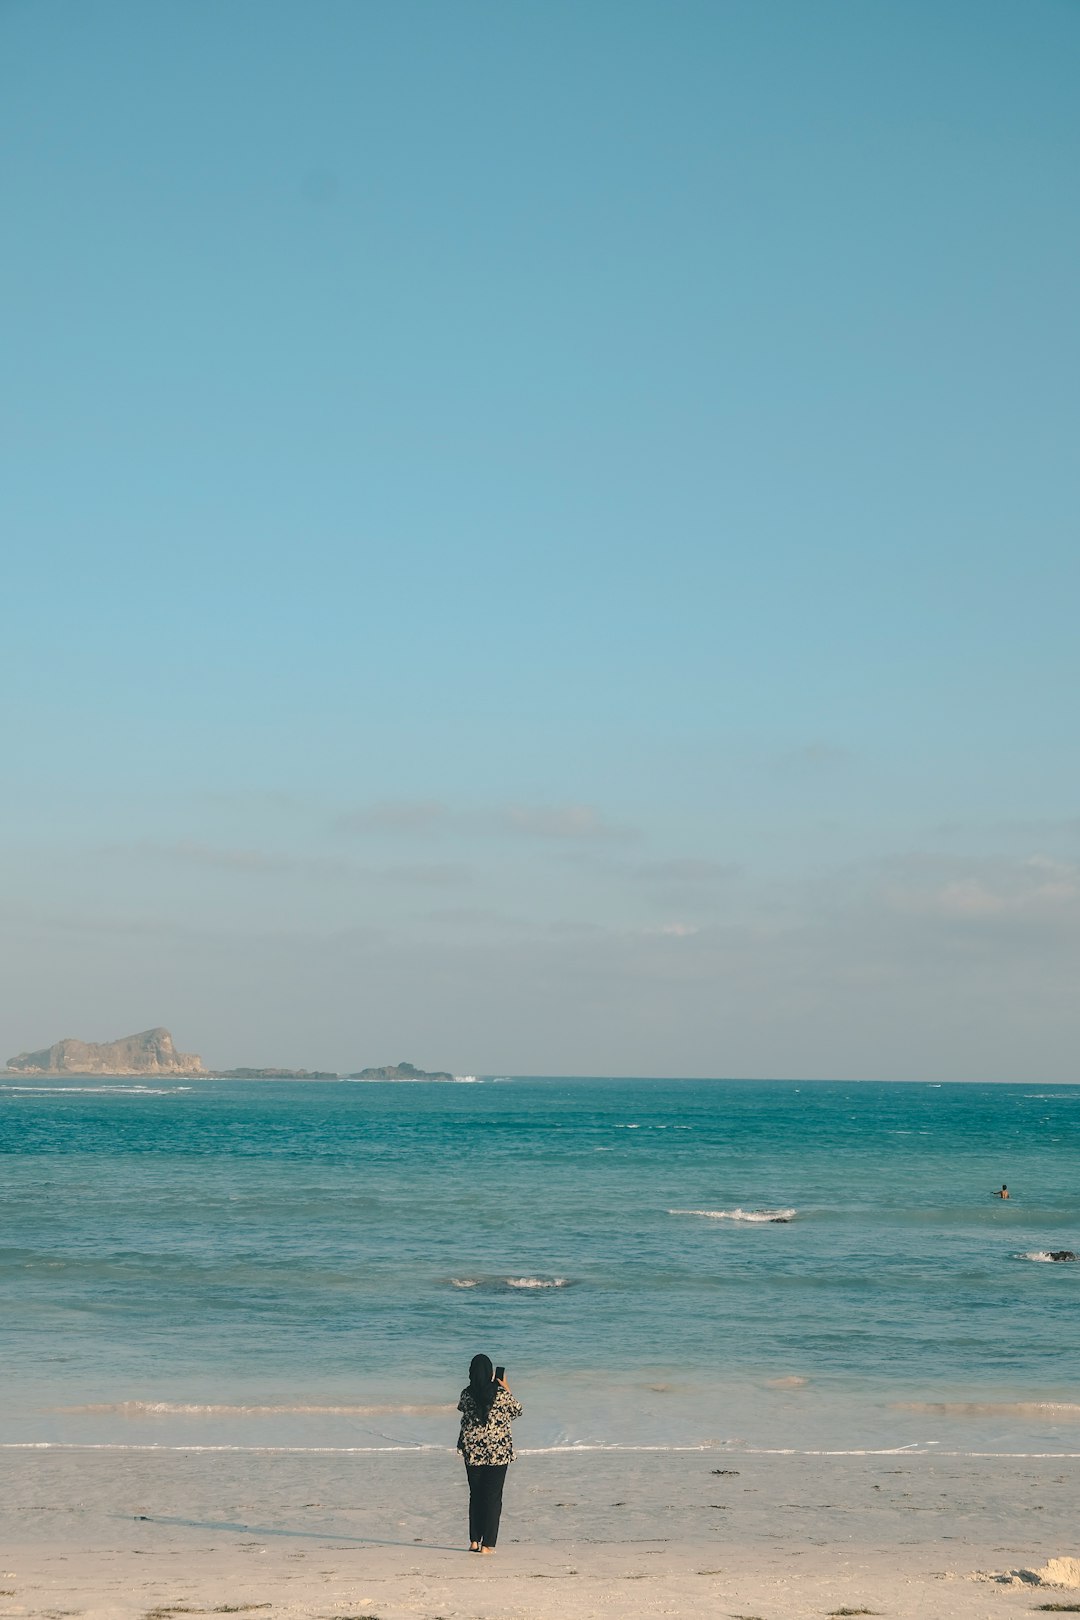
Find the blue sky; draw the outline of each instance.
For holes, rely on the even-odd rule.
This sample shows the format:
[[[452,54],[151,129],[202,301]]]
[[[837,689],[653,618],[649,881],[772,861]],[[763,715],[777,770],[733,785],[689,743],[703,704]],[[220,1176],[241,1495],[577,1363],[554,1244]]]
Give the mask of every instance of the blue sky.
[[[463,1071],[1076,1079],[1080,840],[1076,704],[1080,9],[1061,0],[1014,3],[435,3],[8,4],[0,9],[0,144],[4,157],[4,590],[0,1056],[69,1034],[102,1039],[162,1021],[210,1061],[349,1066],[401,1057]]]

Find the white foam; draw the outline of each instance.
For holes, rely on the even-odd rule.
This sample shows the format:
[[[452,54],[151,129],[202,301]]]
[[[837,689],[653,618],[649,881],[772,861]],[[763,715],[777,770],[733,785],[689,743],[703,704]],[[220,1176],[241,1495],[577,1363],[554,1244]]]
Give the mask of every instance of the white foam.
[[[166,1088],[154,1088],[141,1085],[54,1086],[1,1084],[0,1091],[5,1092],[36,1095],[84,1094],[97,1095],[108,1095],[112,1094],[131,1095],[167,1096],[194,1090],[189,1086],[174,1086]]]
[[[563,1277],[549,1277],[520,1276],[500,1278],[450,1278],[451,1285],[459,1289],[490,1288],[507,1288],[515,1290],[544,1290],[569,1286],[570,1279]]]
[[[1049,1251],[1040,1250],[1019,1253],[1016,1258],[1035,1262],[1046,1263],[1071,1263],[1064,1261],[1055,1261],[1054,1254]]]
[[[745,1210],[740,1207],[729,1210],[687,1209],[669,1209],[668,1214],[693,1216],[715,1220],[728,1220],[741,1223],[755,1224],[776,1223],[788,1223],[798,1214],[794,1207],[771,1209]]]

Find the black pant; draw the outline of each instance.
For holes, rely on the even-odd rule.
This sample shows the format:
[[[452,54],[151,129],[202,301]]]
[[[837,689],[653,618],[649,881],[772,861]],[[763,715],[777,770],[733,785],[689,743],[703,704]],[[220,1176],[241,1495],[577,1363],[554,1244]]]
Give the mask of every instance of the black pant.
[[[503,1489],[508,1465],[471,1465],[465,1463],[470,1490],[469,1513],[469,1537],[471,1542],[479,1542],[488,1547],[496,1547],[501,1514]]]

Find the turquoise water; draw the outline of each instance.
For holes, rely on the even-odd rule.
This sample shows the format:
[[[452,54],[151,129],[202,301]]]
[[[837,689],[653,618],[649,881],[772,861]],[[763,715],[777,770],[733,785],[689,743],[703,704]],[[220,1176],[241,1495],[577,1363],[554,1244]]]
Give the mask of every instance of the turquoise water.
[[[1025,1258],[1064,1248],[1080,1251],[1080,1087],[517,1079],[468,1084],[62,1081],[0,1085],[0,1345],[4,1358],[0,1442],[381,1446],[454,1443],[453,1403],[475,1349],[503,1362],[527,1406],[520,1444],[657,1444],[1080,1451],[1080,1265]],[[1014,1193],[1008,1204],[989,1196],[1005,1180]]]

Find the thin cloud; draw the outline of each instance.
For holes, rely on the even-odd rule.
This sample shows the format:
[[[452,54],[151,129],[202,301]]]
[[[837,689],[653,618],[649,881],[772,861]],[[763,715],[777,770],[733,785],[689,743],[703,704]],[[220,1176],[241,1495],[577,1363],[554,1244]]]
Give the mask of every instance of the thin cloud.
[[[473,875],[471,867],[459,862],[407,862],[380,867],[363,865],[341,856],[307,855],[247,848],[220,847],[187,841],[168,844],[144,843],[126,848],[116,847],[111,853],[126,854],[134,851],[138,856],[254,877],[281,875],[322,882],[371,882],[428,887],[444,887],[470,881]]]
[[[131,846],[114,846],[110,853],[122,855],[133,853],[139,856],[192,866],[253,876],[289,874],[311,879],[335,882],[353,880],[369,875],[365,869],[346,859],[335,856],[309,856],[239,847],[221,847],[182,840],[169,844],[142,843]]]
[[[338,834],[429,837],[437,835],[487,838],[505,836],[568,843],[593,843],[638,837],[636,829],[611,820],[594,806],[577,803],[550,805],[515,803],[501,806],[454,809],[437,800],[409,801],[381,801],[342,812],[333,825]]]
[[[471,868],[461,863],[446,862],[442,863],[405,863],[385,868],[376,874],[382,881],[424,887],[442,887],[458,885],[472,881],[474,875]]]
[[[853,750],[823,739],[814,739],[778,755],[774,760],[774,768],[782,773],[808,777],[835,772],[852,765],[859,757]]]
[[[970,846],[974,842],[988,843],[992,841],[996,848],[1017,841],[1029,848],[1034,844],[1045,844],[1060,840],[1072,846],[1080,839],[1080,815],[1063,817],[998,819],[991,821],[972,820],[939,822],[928,829],[929,835],[953,843],[958,842]]]
[[[338,817],[335,824],[337,831],[345,833],[392,833],[425,834],[449,825],[454,818],[446,805],[436,800],[375,801],[349,810]]]
[[[942,926],[952,925],[1001,932],[1011,929],[1038,930],[1080,927],[1080,865],[1038,853],[1018,859],[999,857],[950,857],[937,855],[910,855],[884,863],[876,889],[876,899],[887,913]]]
[[[739,875],[740,868],[736,865],[699,857],[685,857],[643,862],[630,869],[631,873],[642,882],[675,885],[685,884],[695,886],[727,881]]]
[[[637,836],[635,829],[609,821],[594,807],[582,804],[543,806],[515,804],[507,807],[499,813],[499,819],[507,831],[532,838],[574,841],[599,841],[620,840]]]
[[[0,916],[0,934],[8,934],[15,940],[33,935],[63,934],[130,937],[143,939],[211,942],[219,937],[219,931],[208,925],[192,925],[161,915],[120,915],[98,910],[90,912],[58,912],[33,906],[6,906]]]
[[[215,789],[198,792],[192,797],[199,803],[234,809],[238,808],[249,809],[253,806],[307,814],[315,807],[314,802],[296,794],[282,791],[249,789],[226,791]]]
[[[509,929],[515,932],[530,927],[521,918],[512,916],[491,908],[460,906],[435,908],[419,915],[421,920],[454,929],[475,929],[485,932],[489,930],[496,931]]]

